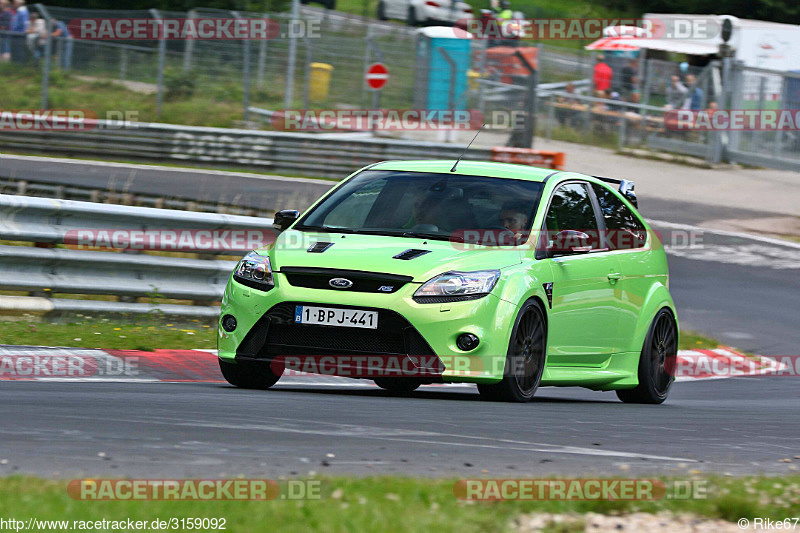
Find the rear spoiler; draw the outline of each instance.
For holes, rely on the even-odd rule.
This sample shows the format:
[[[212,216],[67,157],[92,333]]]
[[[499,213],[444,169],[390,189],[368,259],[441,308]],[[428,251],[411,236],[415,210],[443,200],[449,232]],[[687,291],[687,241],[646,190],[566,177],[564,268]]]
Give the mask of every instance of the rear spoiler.
[[[633,181],[621,179],[609,178],[598,176],[592,176],[607,183],[619,185],[618,190],[632,205],[638,209],[638,201],[634,191],[635,185]]]

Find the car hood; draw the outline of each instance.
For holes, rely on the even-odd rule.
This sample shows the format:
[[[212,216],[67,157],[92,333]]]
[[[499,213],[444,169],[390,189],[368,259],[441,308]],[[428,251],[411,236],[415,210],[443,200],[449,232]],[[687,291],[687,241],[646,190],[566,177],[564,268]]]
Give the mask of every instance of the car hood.
[[[280,234],[273,245],[259,250],[260,253],[269,255],[273,271],[278,271],[286,267],[310,267],[375,272],[411,276],[415,282],[423,282],[439,274],[449,271],[467,271],[503,268],[520,263],[522,259],[522,247],[502,247],[481,246],[429,239],[370,235],[320,233],[289,230]],[[411,249],[429,251],[408,260],[398,259],[393,257]],[[308,252],[309,248],[318,242],[334,243],[321,253]]]

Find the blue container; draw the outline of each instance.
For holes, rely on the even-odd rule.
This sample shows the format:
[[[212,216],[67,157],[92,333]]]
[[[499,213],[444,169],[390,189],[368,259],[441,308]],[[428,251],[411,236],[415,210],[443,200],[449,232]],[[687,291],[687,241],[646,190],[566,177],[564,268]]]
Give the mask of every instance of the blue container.
[[[456,37],[452,27],[429,27],[419,30],[418,35],[415,77],[415,107],[429,110],[466,109],[467,102],[468,72],[471,62],[469,39]],[[445,53],[455,62],[455,76],[453,76],[450,64],[446,58]]]

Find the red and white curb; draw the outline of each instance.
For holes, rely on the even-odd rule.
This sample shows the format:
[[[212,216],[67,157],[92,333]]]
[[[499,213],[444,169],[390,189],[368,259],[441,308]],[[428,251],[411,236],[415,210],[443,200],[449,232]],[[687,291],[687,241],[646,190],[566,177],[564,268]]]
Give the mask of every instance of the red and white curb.
[[[226,383],[220,373],[215,350],[158,350],[152,351],[91,349],[0,345],[0,380],[71,381],[94,382],[161,382]],[[679,352],[676,367],[676,381],[689,381],[775,374],[781,375],[788,365],[770,357],[745,355],[730,348],[720,348],[712,350],[683,350]],[[298,373],[282,378],[279,384],[286,386],[375,386],[370,380],[357,380],[341,377]],[[465,384],[448,384],[437,386],[457,387],[471,385]]]

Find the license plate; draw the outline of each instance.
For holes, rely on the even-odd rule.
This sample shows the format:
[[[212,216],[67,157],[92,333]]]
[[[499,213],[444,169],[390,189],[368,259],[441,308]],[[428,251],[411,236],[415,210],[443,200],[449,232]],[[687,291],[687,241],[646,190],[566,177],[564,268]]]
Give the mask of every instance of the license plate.
[[[342,309],[306,306],[296,306],[295,313],[295,323],[300,324],[325,325],[329,326],[350,327],[373,329],[377,329],[378,325],[378,312],[353,309]]]

